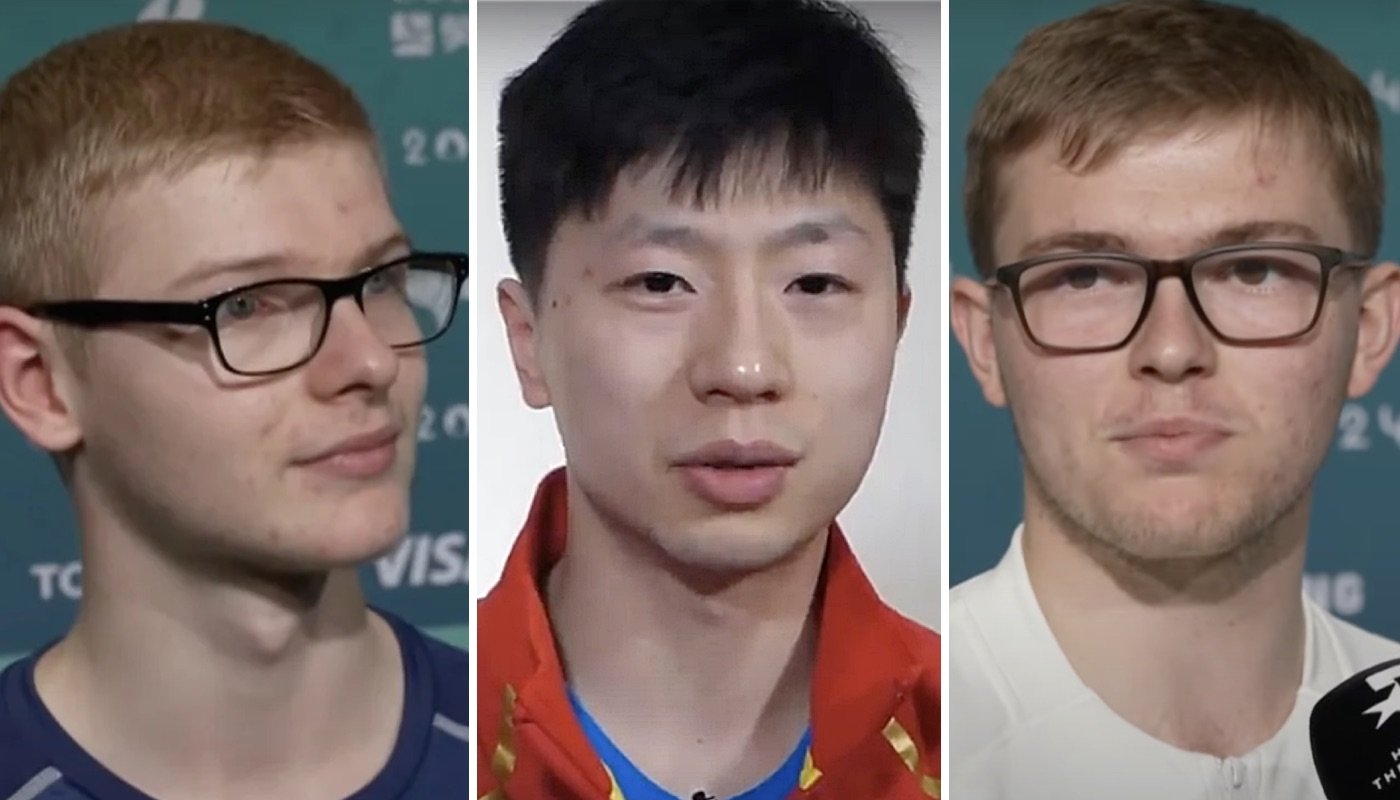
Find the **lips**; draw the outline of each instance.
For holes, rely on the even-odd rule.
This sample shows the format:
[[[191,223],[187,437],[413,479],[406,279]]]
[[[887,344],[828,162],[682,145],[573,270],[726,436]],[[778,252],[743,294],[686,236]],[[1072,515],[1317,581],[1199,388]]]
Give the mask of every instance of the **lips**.
[[[682,456],[672,464],[679,472],[683,484],[690,492],[711,505],[733,510],[753,509],[767,504],[781,494],[789,471],[799,460],[797,453],[771,442],[740,443],[730,439],[709,443]]]
[[[345,438],[307,458],[298,460],[296,464],[328,476],[349,479],[364,479],[377,477],[385,473],[393,466],[397,456],[397,444],[401,429],[394,426],[387,426],[379,429]]]
[[[1114,432],[1111,438],[1136,457],[1163,466],[1185,466],[1208,454],[1234,433],[1230,428],[1214,421],[1190,418],[1159,418],[1132,423]]]

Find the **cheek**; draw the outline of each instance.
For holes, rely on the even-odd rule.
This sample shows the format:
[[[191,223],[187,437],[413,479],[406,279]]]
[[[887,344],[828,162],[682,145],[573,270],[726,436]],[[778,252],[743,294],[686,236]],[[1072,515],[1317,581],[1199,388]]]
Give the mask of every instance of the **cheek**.
[[[170,451],[165,442],[185,443],[186,447],[198,446],[194,436],[216,433],[202,430],[199,420],[203,414],[215,414],[208,404],[215,389],[205,376],[191,367],[185,369],[173,355],[153,351],[148,343],[134,338],[108,339],[95,337],[84,389],[87,399],[84,424],[98,437],[119,441],[132,440],[144,442],[154,456]],[[208,387],[193,385],[202,380]]]
[[[1241,364],[1237,372],[1247,384],[1240,391],[1265,430],[1285,431],[1295,435],[1311,431],[1330,431],[1339,410],[1350,362],[1344,347],[1333,346],[1279,352],[1282,357],[1274,359],[1255,358]]]
[[[285,403],[265,386],[249,387],[243,391],[212,385],[205,376],[161,369],[150,362],[147,368],[120,375],[113,373],[93,377],[103,401],[90,418],[93,445],[108,452],[104,455],[93,453],[96,458],[148,476],[144,479],[161,485],[178,484],[191,496],[207,495],[196,487],[228,496],[246,496],[255,485],[267,479],[265,473],[286,441],[295,441],[296,433],[285,424]]]
[[[250,387],[248,392],[223,392],[215,394],[199,407],[187,412],[187,433],[182,436],[183,441],[200,454],[197,458],[212,460],[221,458],[227,462],[223,470],[234,479],[247,479],[257,467],[275,465],[275,458],[289,450],[290,443],[306,441],[303,430],[286,411],[294,405],[288,400],[278,401],[278,397],[265,389]]]
[[[654,419],[661,410],[675,410],[681,399],[676,388],[685,386],[679,379],[685,362],[684,331],[627,324],[617,320],[578,319],[560,315],[542,339],[542,364],[556,415],[566,442],[585,438],[606,449],[616,449],[620,443],[636,436],[635,428]]]
[[[1116,388],[1121,392],[1128,382],[1125,377],[1127,369],[1121,362],[1122,354],[1047,357],[1032,353],[1014,343],[1008,348],[999,348],[998,367],[1019,440],[1032,458],[1082,461],[1086,456],[1082,449],[1092,443]]]
[[[793,392],[798,403],[814,401],[825,408],[824,416],[838,416],[847,420],[865,417],[878,424],[883,415],[893,375],[897,335],[896,326],[892,323],[886,327],[867,326],[822,336],[810,336],[798,330],[792,337]],[[918,369],[919,365],[911,363],[910,367]],[[921,354],[909,353],[917,359]]]
[[[886,413],[893,373],[897,338],[893,322],[887,329],[870,324],[831,336],[793,336],[792,355],[793,384],[779,423],[809,448],[815,463],[822,464],[816,486],[824,493],[842,494],[858,484],[873,457]],[[905,368],[915,369],[928,368],[916,362],[923,354],[911,352]]]
[[[391,391],[397,401],[411,412],[421,407],[426,397],[428,381],[428,367],[426,359],[421,355],[401,357],[398,376]],[[406,424],[416,424],[416,419],[407,419]]]

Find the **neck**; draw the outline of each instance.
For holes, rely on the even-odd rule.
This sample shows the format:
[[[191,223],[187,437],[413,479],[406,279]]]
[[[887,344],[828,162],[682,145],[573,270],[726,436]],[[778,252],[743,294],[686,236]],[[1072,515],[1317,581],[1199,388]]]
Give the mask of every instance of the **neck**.
[[[1183,749],[1225,757],[1245,754],[1274,736],[1290,716],[1303,675],[1305,626],[1301,587],[1308,507],[1307,498],[1235,551],[1215,556],[1175,560],[1139,560],[1097,543],[1087,533],[1077,530],[1028,493],[1023,550],[1032,588],[1053,635],[1080,679],[1123,719],[1158,739]]]
[[[84,597],[72,631],[37,663],[36,686],[46,706],[73,738],[108,769],[152,796],[242,797],[347,795],[360,788],[385,764],[396,739],[403,700],[403,671],[396,641],[384,621],[367,613],[354,570],[276,577],[208,562],[194,563],[152,545],[150,537],[133,535],[111,520],[84,519]]]
[[[817,535],[782,562],[742,575],[701,574],[668,561],[634,532],[611,529],[571,486],[568,550],[549,574],[546,591],[551,620],[570,686],[610,738],[650,778],[677,795],[689,797],[699,787],[716,796],[738,794],[769,775],[788,756],[808,724],[811,680],[815,650],[814,600],[824,558],[827,535]]]

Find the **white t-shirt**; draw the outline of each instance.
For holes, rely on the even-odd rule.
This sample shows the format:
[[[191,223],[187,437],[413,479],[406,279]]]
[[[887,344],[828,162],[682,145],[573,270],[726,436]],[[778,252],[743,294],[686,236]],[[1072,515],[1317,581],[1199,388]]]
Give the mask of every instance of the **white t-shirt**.
[[[1028,579],[1018,527],[1007,553],[996,567],[953,588],[949,603],[949,789],[952,797],[973,800],[1196,800],[1206,798],[1258,798],[1262,800],[1320,800],[1324,797],[1312,764],[1308,722],[1313,705],[1328,691],[1353,674],[1382,661],[1400,657],[1400,645],[1335,618],[1304,597],[1306,628],[1304,673],[1293,712],[1275,737],[1241,758],[1224,758],[1186,751],[1156,739],[1117,716],[1074,672],[1043,616]]]

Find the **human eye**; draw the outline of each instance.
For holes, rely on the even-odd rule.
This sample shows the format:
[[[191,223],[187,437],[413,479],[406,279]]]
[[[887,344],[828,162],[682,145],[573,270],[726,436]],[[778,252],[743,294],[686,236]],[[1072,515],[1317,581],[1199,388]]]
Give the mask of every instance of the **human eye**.
[[[1229,266],[1229,274],[1231,278],[1246,285],[1255,286],[1262,284],[1273,274],[1277,271],[1274,265],[1267,260],[1258,258],[1244,258],[1233,261]]]
[[[1291,264],[1282,260],[1261,256],[1245,256],[1229,260],[1223,265],[1221,278],[1245,288],[1265,288],[1275,282],[1296,276],[1300,271]]]
[[[815,296],[851,293],[855,287],[847,280],[838,275],[831,273],[808,273],[800,276],[792,281],[787,287],[787,291],[805,295]]]
[[[409,266],[405,264],[378,270],[369,276],[365,282],[365,292],[369,294],[382,294],[390,292],[404,293],[408,282]]]
[[[272,294],[255,290],[246,290],[233,295],[225,299],[219,308],[220,315],[228,320],[239,321],[251,319],[276,311],[277,305]]]
[[[252,322],[295,311],[313,301],[318,293],[313,287],[293,281],[252,287],[234,292],[223,299],[216,311],[217,321],[222,324]]]
[[[1095,265],[1074,265],[1063,270],[1060,275],[1060,282],[1067,288],[1077,290],[1090,290],[1105,277],[1101,268]]]
[[[1321,268],[1319,262],[1308,254],[1278,251],[1276,252],[1246,253],[1234,254],[1208,261],[1197,267],[1197,279],[1221,287],[1254,294],[1291,289],[1295,287],[1315,287],[1320,281]]]
[[[644,271],[630,276],[621,281],[619,286],[624,289],[637,291],[644,294],[660,296],[669,296],[684,293],[694,293],[694,288],[683,278],[673,273],[662,271]]]
[[[1106,261],[1070,260],[1045,263],[1031,268],[1022,274],[1022,292],[1030,292],[1072,294],[1090,294],[1125,287],[1141,281],[1143,271],[1134,264]]]

